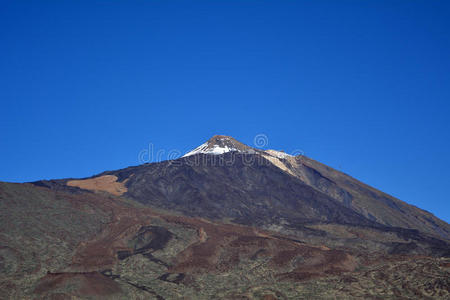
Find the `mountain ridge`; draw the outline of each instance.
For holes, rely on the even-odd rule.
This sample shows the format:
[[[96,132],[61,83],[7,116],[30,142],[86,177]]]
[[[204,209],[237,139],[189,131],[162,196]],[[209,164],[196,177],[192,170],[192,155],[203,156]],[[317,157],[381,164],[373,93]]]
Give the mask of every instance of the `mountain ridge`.
[[[262,167],[266,171],[268,164],[278,168],[281,172],[297,178],[300,182],[327,196],[371,221],[387,226],[394,226],[421,230],[421,231],[437,235],[448,240],[450,236],[450,227],[446,222],[439,219],[432,214],[380,191],[346,174],[329,167],[303,155],[293,156],[274,150],[263,150],[251,147],[239,142],[232,137],[221,135],[215,135],[206,142],[177,160],[133,166],[115,171],[107,171],[87,178],[83,184],[78,180],[72,180],[65,183],[73,187],[90,186],[87,180],[105,176],[117,176],[116,182],[111,182],[127,196],[137,200],[149,203],[159,197],[158,205],[164,208],[167,197],[182,198],[186,195],[160,195],[154,199],[147,198],[140,193],[136,193],[137,188],[130,185],[137,180],[127,177],[133,175],[133,170],[142,170],[148,168],[148,172],[154,174],[162,171],[153,170],[156,165],[167,164],[166,171],[181,165],[189,166],[184,171],[200,174],[206,170],[200,170],[203,164],[207,167],[214,167],[217,172],[222,168],[223,179],[227,177],[226,173],[234,168],[235,159],[239,157],[240,168],[253,164],[253,167]],[[149,184],[162,179],[168,189],[172,188],[169,178],[155,178],[151,176],[144,180]],[[221,178],[217,178],[208,184],[208,188],[222,185]],[[231,178],[228,187],[241,184]],[[191,177],[189,182],[183,183],[191,187],[196,178]],[[154,186],[149,193],[149,195],[157,192],[160,188]],[[257,186],[256,190],[265,188],[257,187],[260,183],[253,182],[251,186]],[[220,208],[216,208],[209,212],[203,212],[207,214],[220,210]],[[241,169],[237,169],[233,176],[237,177]],[[216,192],[209,193],[207,189],[202,191],[206,192],[210,196]],[[233,187],[229,190],[224,189],[224,193],[232,191]],[[148,190],[144,183],[141,188]],[[130,189],[134,190],[134,194],[129,193]],[[186,214],[190,210],[182,209]],[[219,147],[220,151],[213,151]],[[90,190],[97,190],[93,186]],[[200,148],[206,144],[205,149]],[[285,178],[286,182],[292,181]]]

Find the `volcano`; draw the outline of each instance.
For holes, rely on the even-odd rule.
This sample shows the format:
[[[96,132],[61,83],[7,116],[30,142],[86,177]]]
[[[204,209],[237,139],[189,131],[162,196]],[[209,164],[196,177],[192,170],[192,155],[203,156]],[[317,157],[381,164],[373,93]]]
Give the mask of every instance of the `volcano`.
[[[449,296],[450,246],[450,225],[428,212],[395,198],[334,169],[303,155],[291,155],[282,151],[257,149],[246,145],[229,136],[216,135],[178,159],[140,165],[102,173],[87,178],[46,180],[22,184],[0,183],[1,224],[0,247],[0,294],[6,298],[38,298],[179,299],[224,299],[361,298],[444,298]]]

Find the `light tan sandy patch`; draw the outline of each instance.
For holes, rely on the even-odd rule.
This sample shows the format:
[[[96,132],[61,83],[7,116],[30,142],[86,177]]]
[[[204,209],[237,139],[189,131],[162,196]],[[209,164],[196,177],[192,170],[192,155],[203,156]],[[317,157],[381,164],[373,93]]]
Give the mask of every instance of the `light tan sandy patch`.
[[[285,164],[278,158],[268,155],[264,155],[264,158],[268,159],[270,162],[282,170],[294,176],[297,176],[288,168],[287,168]]]
[[[125,184],[126,180],[123,182],[117,182],[118,177],[111,175],[106,175],[102,176],[89,179],[81,180],[72,180],[67,182],[67,186],[72,186],[94,191],[104,191],[109,193],[115,195],[119,196],[127,192],[127,189],[124,184]]]

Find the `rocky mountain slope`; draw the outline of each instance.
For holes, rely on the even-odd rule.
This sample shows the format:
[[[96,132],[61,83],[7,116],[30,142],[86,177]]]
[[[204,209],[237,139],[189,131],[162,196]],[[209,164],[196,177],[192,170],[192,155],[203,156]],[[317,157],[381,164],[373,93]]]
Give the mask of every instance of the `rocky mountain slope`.
[[[0,299],[271,299],[428,298],[443,299],[450,296],[450,260],[449,225],[431,214],[385,194],[335,170],[306,157],[295,157],[279,151],[254,149],[226,136],[216,136],[180,159],[110,171],[89,178],[53,180],[22,184],[0,183]]]
[[[103,190],[130,198],[150,206],[178,211],[191,216],[225,219],[244,224],[271,227],[295,228],[299,224],[318,222],[395,227],[414,229],[446,239],[450,239],[450,226],[429,213],[368,186],[343,173],[326,166],[304,156],[291,156],[285,153],[272,150],[264,151],[247,146],[230,137],[222,136],[215,136],[178,160],[142,165],[115,171],[106,172],[84,180],[66,180],[35,183],[49,186],[66,185],[92,190]],[[103,186],[98,186],[98,182],[103,182]]]

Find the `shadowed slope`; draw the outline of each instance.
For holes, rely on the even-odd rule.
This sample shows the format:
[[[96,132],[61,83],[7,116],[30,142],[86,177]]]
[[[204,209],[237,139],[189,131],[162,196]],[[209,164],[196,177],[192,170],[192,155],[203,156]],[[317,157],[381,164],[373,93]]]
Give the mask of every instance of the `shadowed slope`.
[[[227,218],[243,224],[262,225],[279,224],[283,223],[292,225],[316,222],[332,222],[336,223],[368,225],[374,223],[367,219],[323,193],[312,188],[291,175],[279,169],[263,157],[258,155],[231,152],[220,155],[210,155],[200,154],[173,161],[143,165],[122,170],[103,173],[116,176],[121,180],[129,179],[125,184],[128,190],[125,195],[142,203],[161,208],[179,211],[187,215],[207,217],[211,219],[220,219]]]

